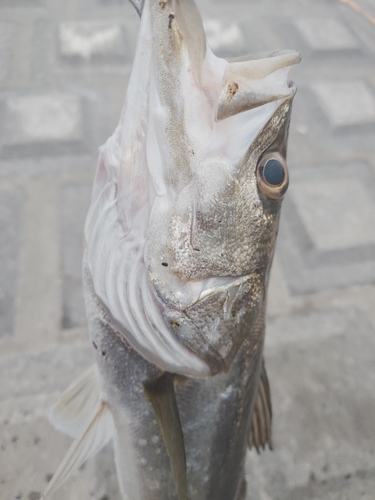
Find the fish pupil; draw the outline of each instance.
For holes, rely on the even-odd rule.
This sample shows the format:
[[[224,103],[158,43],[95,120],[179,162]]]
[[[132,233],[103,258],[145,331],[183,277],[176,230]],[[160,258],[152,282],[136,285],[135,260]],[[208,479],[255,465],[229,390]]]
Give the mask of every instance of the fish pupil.
[[[272,158],[266,162],[264,167],[263,174],[264,179],[269,185],[276,186],[281,185],[285,178],[285,174],[284,167],[281,162],[276,159]]]

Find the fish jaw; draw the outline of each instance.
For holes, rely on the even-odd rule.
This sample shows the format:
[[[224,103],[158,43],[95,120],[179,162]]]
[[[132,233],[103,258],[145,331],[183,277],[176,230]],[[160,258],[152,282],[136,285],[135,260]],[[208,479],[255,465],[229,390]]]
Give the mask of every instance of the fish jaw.
[[[289,68],[300,60],[296,51],[278,52],[231,62],[215,57],[207,44],[201,19],[193,0],[144,1],[139,39],[124,110],[115,133],[102,149],[92,203],[86,224],[87,264],[93,280],[95,291],[126,338],[137,351],[161,369],[193,377],[206,377],[229,365],[245,334],[264,307],[269,272],[276,238],[281,200],[271,201],[259,191],[258,166],[261,158],[268,152],[278,152],[285,160],[287,134],[281,132],[287,128],[295,88],[288,80]],[[225,352],[214,355],[215,363],[204,354],[205,348],[194,347],[197,338],[189,315],[191,308],[203,307],[208,295],[224,292],[215,315],[226,327],[241,331],[232,347],[215,344],[212,349]],[[224,304],[232,297],[240,304],[250,293],[238,294],[238,278],[247,283],[241,289],[253,289],[247,310],[237,314],[228,322]],[[183,320],[191,325],[180,334],[174,327]]]

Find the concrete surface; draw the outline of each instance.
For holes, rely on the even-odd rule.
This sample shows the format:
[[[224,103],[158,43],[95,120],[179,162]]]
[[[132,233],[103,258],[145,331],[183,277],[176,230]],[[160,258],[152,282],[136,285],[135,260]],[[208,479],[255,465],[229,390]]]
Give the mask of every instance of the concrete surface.
[[[248,500],[375,500],[375,100],[375,25],[337,0],[199,0],[211,46],[221,56],[229,57],[246,52],[258,52],[279,48],[298,48],[303,53],[303,63],[292,72],[298,86],[289,144],[290,190],[286,197],[270,289],[266,357],[274,403],[274,452],[249,453],[247,466]],[[0,499],[37,500],[68,447],[71,440],[52,429],[47,420],[48,410],[61,392],[93,359],[87,335],[81,287],[82,228],[89,201],[99,145],[111,134],[117,122],[125,94],[138,26],[137,16],[125,0],[0,0],[0,467]],[[56,500],[120,500],[110,445],[78,471],[55,496]],[[374,16],[374,0],[358,0]]]

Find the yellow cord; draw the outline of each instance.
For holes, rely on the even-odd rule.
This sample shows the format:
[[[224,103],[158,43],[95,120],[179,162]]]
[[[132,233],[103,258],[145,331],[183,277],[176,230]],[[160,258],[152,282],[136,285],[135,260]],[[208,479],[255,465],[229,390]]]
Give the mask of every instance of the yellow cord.
[[[372,24],[375,26],[375,15],[373,15],[364,8],[358,4],[358,3],[353,0],[338,0],[342,3],[345,4],[355,11],[357,12],[370,22]]]

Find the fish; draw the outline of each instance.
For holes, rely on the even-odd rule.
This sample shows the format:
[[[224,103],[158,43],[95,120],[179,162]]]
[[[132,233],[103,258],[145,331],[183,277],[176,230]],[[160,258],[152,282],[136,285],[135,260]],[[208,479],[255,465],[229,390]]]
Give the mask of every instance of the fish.
[[[86,222],[83,280],[89,331],[96,363],[68,387],[51,411],[50,420],[55,427],[75,439],[48,486],[43,499],[49,499],[70,474],[112,440],[121,496],[130,500],[242,500],[247,495],[244,466],[248,447],[260,450],[272,445],[272,412],[271,395],[263,356],[267,291],[282,203],[289,181],[286,159],[289,125],[296,86],[289,78],[290,69],[301,60],[298,50],[279,50],[227,60],[214,55],[207,41],[201,16],[194,0],[131,0],[141,19],[135,56],[121,117],[115,131],[100,150],[91,203]]]

